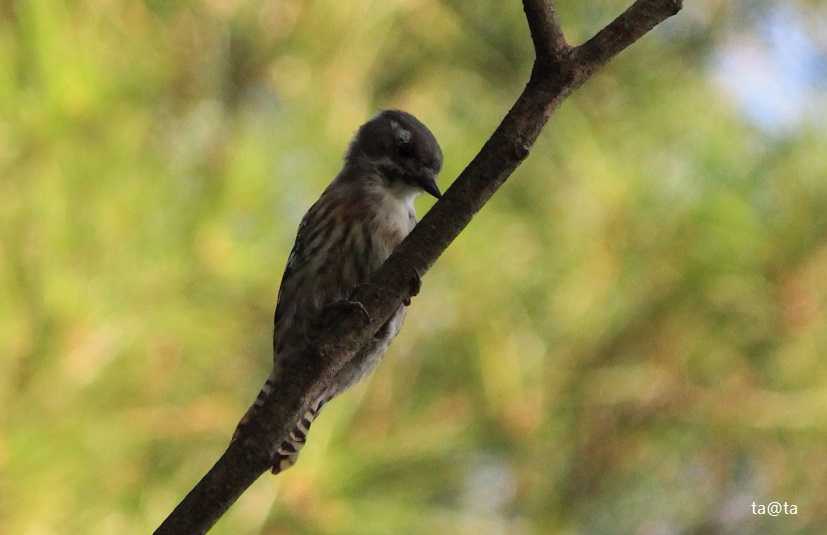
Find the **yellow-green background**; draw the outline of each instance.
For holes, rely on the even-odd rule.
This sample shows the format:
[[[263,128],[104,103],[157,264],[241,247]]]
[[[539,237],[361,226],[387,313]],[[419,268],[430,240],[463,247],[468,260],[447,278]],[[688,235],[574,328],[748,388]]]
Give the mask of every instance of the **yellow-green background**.
[[[563,104],[520,169],[429,272],[402,333],[373,377],[326,408],[297,466],[282,476],[260,478],[214,528],[216,534],[822,534],[827,528],[827,150],[823,118],[827,109],[827,9],[822,2],[688,0],[685,11],[632,47]],[[381,106],[411,110],[434,130],[447,158],[440,184],[446,188],[496,125],[519,91],[530,69],[530,43],[518,0],[144,0],[15,0],[0,4],[0,533],[149,533],[217,458],[269,370],[274,296],[298,220],[339,168],[350,134]],[[623,10],[628,0],[557,1],[570,41],[579,42]],[[750,503],[775,499],[797,504],[798,516],[753,517]],[[775,61],[767,90],[741,71]]]

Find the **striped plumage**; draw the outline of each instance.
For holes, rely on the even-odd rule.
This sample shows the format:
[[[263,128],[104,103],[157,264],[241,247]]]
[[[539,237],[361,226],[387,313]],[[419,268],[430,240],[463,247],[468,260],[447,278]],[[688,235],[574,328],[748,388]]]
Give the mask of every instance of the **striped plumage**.
[[[440,196],[434,180],[442,164],[442,152],[431,132],[413,116],[403,112],[392,110],[382,112],[359,129],[346,155],[345,166],[303,218],[281,282],[274,320],[274,369],[250,411],[261,405],[268,396],[275,395],[271,386],[280,372],[279,362],[302,350],[314,321],[324,307],[347,300],[356,286],[366,281],[413,228],[416,222],[413,200],[422,190]],[[274,452],[272,472],[278,473],[295,463],[311,424],[324,404],[363,377],[375,367],[400,328],[405,315],[405,306],[401,306],[392,317],[363,349],[337,375],[332,388],[313,404],[286,441]]]

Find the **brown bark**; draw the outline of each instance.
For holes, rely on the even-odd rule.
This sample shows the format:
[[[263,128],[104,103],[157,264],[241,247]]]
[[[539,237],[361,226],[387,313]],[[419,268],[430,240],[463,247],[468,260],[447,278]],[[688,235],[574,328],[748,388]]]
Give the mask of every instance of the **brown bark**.
[[[583,45],[572,47],[567,44],[551,0],[522,0],[536,55],[530,79],[522,93],[490,138],[447,191],[367,284],[357,289],[353,299],[363,304],[368,317],[357,310],[332,312],[325,328],[305,350],[304,358],[282,363],[287,370],[273,389],[278,394],[271,397],[214,465],[154,533],[159,534],[204,534],[255,480],[270,467],[270,451],[284,440],[309,405],[326,387],[334,375],[381,326],[410,293],[412,276],[424,274],[529,153],[531,148],[551,114],[565,97],[593,74],[597,69],[660,23],[681,10],[682,0],[638,0],[627,10]]]

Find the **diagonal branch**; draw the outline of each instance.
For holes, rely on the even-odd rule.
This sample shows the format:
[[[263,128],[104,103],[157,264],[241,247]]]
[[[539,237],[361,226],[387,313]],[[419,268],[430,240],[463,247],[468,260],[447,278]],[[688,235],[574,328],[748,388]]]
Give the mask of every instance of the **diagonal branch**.
[[[588,75],[606,63],[613,57],[639,39],[666,18],[678,13],[682,6],[682,0],[638,0],[624,12],[585,43],[576,48],[574,61],[588,69]]]
[[[528,154],[552,112],[568,94],[610,59],[681,8],[681,0],[638,0],[623,14],[583,45],[573,48],[566,43],[551,0],[522,0],[537,57],[527,85],[494,133],[443,196],[373,276],[370,283],[357,289],[353,299],[363,304],[371,320],[356,312],[342,312],[318,335],[300,358],[279,364],[285,369],[272,389],[279,394],[270,397],[210,470],[158,528],[156,534],[204,534],[249,486],[269,468],[271,451],[284,440],[312,401],[323,392],[334,376],[397,309],[403,299],[410,297],[410,280],[416,274],[423,275]]]

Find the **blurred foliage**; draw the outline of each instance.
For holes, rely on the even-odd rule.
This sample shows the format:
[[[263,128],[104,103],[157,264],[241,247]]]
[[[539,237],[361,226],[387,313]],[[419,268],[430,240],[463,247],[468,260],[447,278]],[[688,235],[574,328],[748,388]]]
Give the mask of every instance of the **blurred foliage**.
[[[214,533],[320,534],[454,533],[821,534],[827,526],[825,441],[827,428],[827,137],[815,120],[780,132],[754,125],[716,80],[739,84],[714,61],[735,35],[761,41],[762,22],[775,3],[695,0],[680,14],[626,52],[567,101],[554,117],[528,160],[428,274],[403,331],[375,376],[325,409],[297,466],[278,478],[262,477],[218,524]],[[443,187],[459,173],[511,104],[527,77],[532,53],[519,2],[442,0],[368,1],[233,0],[45,1],[17,0],[0,5],[0,400],[0,532],[23,533],[149,533],[218,456],[270,368],[271,319],[277,285],[300,217],[339,168],[349,135],[379,107],[411,110],[433,128],[446,153]],[[558,1],[570,41],[582,41],[626,7],[628,0]],[[784,5],[800,13],[825,69],[824,3],[792,0]],[[798,504],[795,517],[755,517],[749,503],[776,499]],[[804,115],[825,116],[816,102]],[[823,105],[827,83],[816,85]]]

